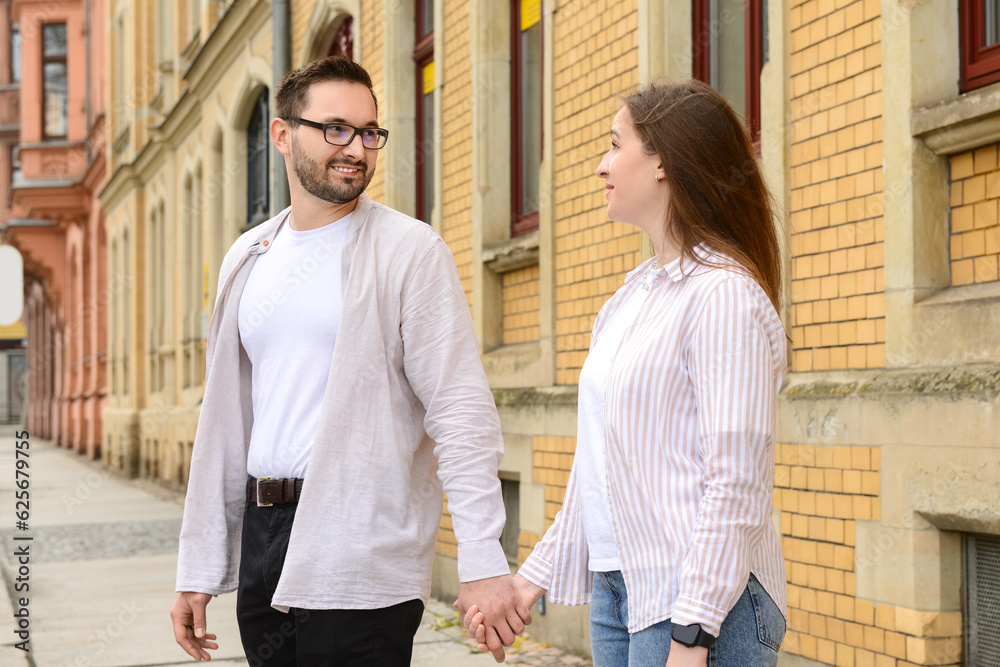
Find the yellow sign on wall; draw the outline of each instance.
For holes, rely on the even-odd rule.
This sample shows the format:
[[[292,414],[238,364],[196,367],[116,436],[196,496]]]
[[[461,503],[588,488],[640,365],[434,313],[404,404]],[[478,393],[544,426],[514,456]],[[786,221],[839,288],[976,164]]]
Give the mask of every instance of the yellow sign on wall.
[[[432,61],[423,67],[423,94],[430,94],[435,88],[435,66],[434,61]]]
[[[521,5],[521,30],[525,31],[541,21],[541,0],[522,0]]]

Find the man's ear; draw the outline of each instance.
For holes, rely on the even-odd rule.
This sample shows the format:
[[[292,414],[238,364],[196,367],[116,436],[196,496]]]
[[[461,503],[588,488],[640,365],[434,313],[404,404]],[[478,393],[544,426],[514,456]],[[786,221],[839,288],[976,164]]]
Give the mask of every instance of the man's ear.
[[[285,120],[280,118],[273,118],[269,128],[273,144],[282,155],[287,156],[290,154],[291,135],[291,128]]]

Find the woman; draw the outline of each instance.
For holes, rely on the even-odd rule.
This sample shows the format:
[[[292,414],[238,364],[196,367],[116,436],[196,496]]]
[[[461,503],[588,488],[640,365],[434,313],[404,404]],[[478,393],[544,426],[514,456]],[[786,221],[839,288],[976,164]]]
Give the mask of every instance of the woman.
[[[548,589],[552,603],[591,604],[591,641],[595,667],[716,665],[721,666],[775,665],[785,630],[785,577],[779,537],[772,521],[775,402],[786,368],[786,337],[779,318],[780,262],[771,202],[749,140],[737,115],[715,90],[697,81],[654,84],[626,98],[611,127],[611,146],[595,173],[606,181],[607,217],[636,225],[650,236],[656,256],[634,269],[596,318],[589,354],[580,376],[577,451],[561,512],[515,577],[524,602],[530,607]],[[473,607],[463,621],[483,645],[483,616]]]

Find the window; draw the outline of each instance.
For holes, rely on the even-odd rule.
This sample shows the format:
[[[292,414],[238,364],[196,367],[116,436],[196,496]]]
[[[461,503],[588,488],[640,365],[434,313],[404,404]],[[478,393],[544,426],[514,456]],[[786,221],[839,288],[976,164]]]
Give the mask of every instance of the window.
[[[129,366],[131,321],[130,320],[131,276],[129,236],[127,227],[123,232],[122,243],[122,275],[119,283],[123,286],[121,294],[122,312],[122,395],[129,395]]]
[[[114,32],[114,38],[115,50],[114,54],[115,62],[115,88],[114,92],[116,113],[115,118],[116,125],[115,129],[116,137],[121,135],[125,131],[129,118],[128,105],[126,104],[125,79],[125,25],[123,16],[118,16],[116,23],[116,28]]]
[[[766,50],[766,0],[695,0],[693,45],[694,53],[694,77],[710,85],[720,92],[743,118],[754,142],[760,141],[760,76]]]
[[[21,68],[21,38],[19,28],[19,23],[13,21],[10,28],[10,36],[11,54],[10,63],[11,67],[10,76],[10,81],[15,84],[20,82]]]
[[[110,293],[110,361],[109,365],[111,378],[110,385],[111,394],[116,397],[118,393],[118,360],[117,355],[118,345],[120,292],[117,288],[119,277],[119,268],[118,241],[114,237],[111,242],[110,263],[110,282],[112,286]],[[108,446],[108,451],[111,450],[110,440]]]
[[[962,0],[960,7],[961,41],[961,83],[963,92],[982,87],[1000,80],[1000,0]]]
[[[268,89],[264,88],[257,99],[247,129],[247,227],[253,226],[269,218],[269,160],[270,148],[268,98]]]
[[[354,41],[353,28],[353,17],[347,16],[341,23],[334,37],[328,53],[329,56],[339,56],[353,60],[353,45]]]
[[[434,110],[435,71],[433,55],[434,45],[433,22],[433,0],[416,0],[416,44],[413,56],[416,68],[416,204],[417,218],[430,223],[435,202],[434,198],[435,188],[434,159],[435,154],[434,129],[435,125]]]
[[[1000,598],[1000,536],[967,534],[964,537],[964,574],[965,608],[964,612],[965,664],[974,667],[1000,664],[1000,606],[997,602]]]
[[[68,92],[66,23],[46,24],[42,26],[43,38],[43,56],[42,60],[44,97],[43,104],[43,131],[45,139],[63,139],[67,136],[68,116]]]
[[[512,120],[511,154],[512,174],[512,214],[511,237],[526,234],[538,229],[540,165],[542,156],[542,41],[541,0],[511,0],[511,76]]]
[[[12,145],[8,147],[9,153],[9,162],[10,166],[9,179],[9,186],[7,190],[7,197],[6,206],[9,208],[12,204],[13,186],[19,184],[22,176],[21,167],[19,160],[19,151],[17,145]]]
[[[500,539],[502,547],[509,562],[516,563],[518,559],[519,521],[520,512],[519,507],[519,479],[514,478],[510,479],[501,477],[501,493],[505,510],[506,520]]]

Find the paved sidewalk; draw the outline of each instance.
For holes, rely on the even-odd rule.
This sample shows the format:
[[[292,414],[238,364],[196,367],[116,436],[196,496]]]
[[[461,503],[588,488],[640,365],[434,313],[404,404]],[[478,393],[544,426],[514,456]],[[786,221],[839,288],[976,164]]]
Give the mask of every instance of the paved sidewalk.
[[[17,530],[15,512],[16,444],[13,427],[0,426],[0,561],[6,585],[0,587],[0,667],[172,667],[194,663],[174,642],[168,613],[174,598],[174,580],[182,504],[181,496],[142,482],[112,476],[99,465],[44,441],[31,438],[28,461],[30,504],[27,530]],[[413,664],[419,667],[494,666],[492,656],[478,651],[467,638],[449,604],[432,600],[415,640]],[[208,608],[209,629],[219,635],[220,649],[213,653],[212,664],[228,667],[248,665],[242,653],[235,618],[235,594],[215,598]],[[506,663],[538,666],[587,665],[591,663],[522,638],[510,651]],[[30,653],[16,649],[15,617],[21,596],[27,598]],[[15,592],[20,565],[14,551],[28,547],[27,591]]]

